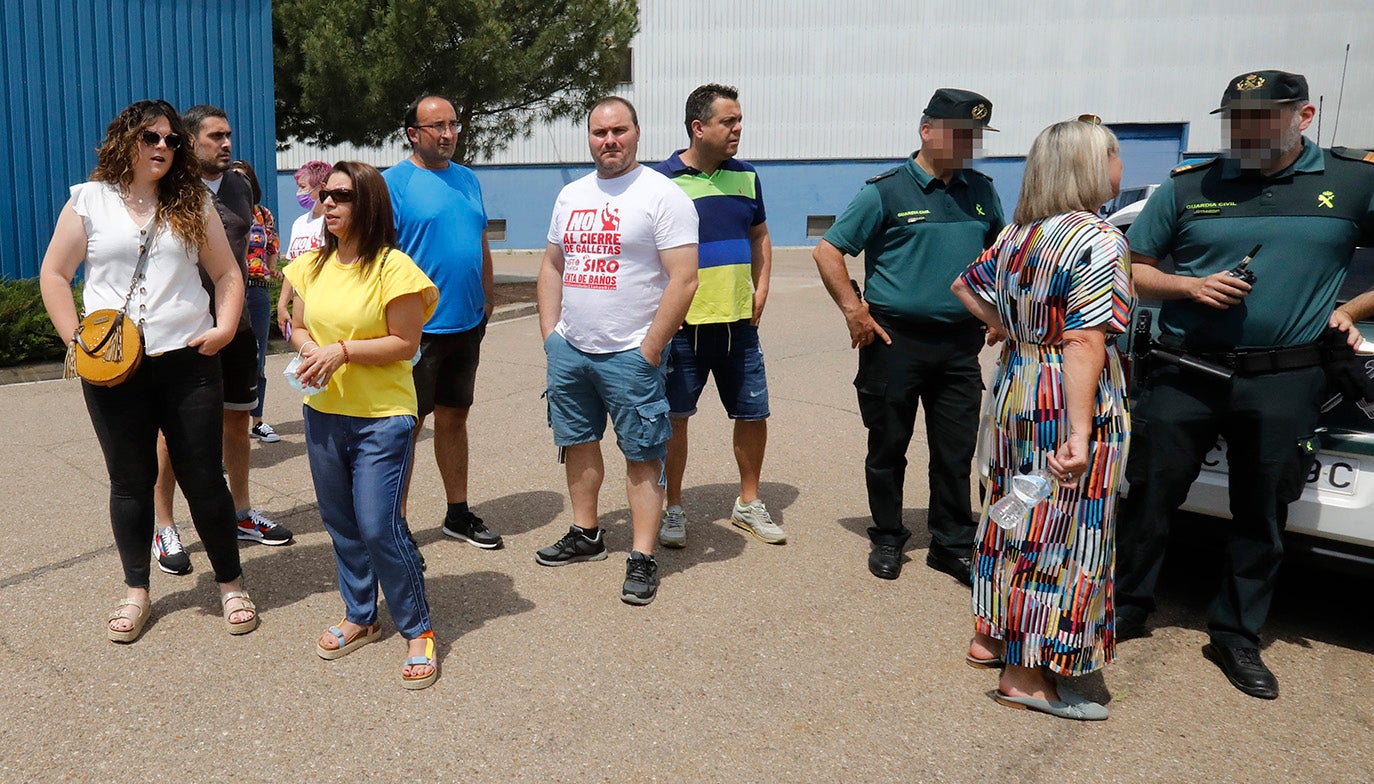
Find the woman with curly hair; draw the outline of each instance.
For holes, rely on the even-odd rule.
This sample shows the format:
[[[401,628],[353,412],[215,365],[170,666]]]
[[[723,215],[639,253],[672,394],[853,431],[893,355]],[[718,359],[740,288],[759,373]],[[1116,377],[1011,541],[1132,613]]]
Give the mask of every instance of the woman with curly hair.
[[[72,186],[41,266],[40,283],[46,309],[59,335],[70,345],[80,322],[71,289],[74,276],[85,260],[84,304],[88,311],[123,308],[145,246],[146,266],[132,290],[127,311],[143,335],[145,356],[133,375],[118,386],[104,387],[82,382],[85,402],[110,475],[110,520],[128,592],[109,617],[106,634],[114,642],[134,642],[149,618],[150,547],[154,531],[153,491],[158,472],[157,435],[164,432],[175,471],[218,583],[221,609],[231,635],[251,632],[258,624],[255,607],[243,588],[233,503],[221,470],[222,383],[217,352],[233,337],[244,298],[243,280],[190,148],[190,138],[176,110],[164,101],[141,100],[129,105],[110,122],[89,182]],[[199,274],[202,266],[214,284],[214,313]]]

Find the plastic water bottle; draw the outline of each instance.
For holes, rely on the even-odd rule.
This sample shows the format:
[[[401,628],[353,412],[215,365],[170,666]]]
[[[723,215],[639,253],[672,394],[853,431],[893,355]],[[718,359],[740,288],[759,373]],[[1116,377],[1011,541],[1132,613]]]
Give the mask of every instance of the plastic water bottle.
[[[1015,528],[1029,517],[1032,508],[1050,495],[1056,484],[1054,477],[1045,468],[1029,473],[1017,474],[1011,478],[1011,492],[1007,494],[992,507],[989,513],[990,518],[1001,528],[1008,531]]]

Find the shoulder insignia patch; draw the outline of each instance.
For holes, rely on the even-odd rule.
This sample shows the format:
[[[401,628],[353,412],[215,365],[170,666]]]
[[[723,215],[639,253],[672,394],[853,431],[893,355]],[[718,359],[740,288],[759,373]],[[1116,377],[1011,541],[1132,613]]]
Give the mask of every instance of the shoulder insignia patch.
[[[1179,165],[1171,170],[1171,176],[1176,176],[1191,171],[1204,168],[1216,162],[1220,158],[1212,158],[1210,159],[1189,161]]]
[[[1331,153],[1340,158],[1368,163],[1374,163],[1374,152],[1358,149],[1343,147],[1331,147]]]
[[[866,184],[872,184],[896,174],[900,170],[900,166],[877,175],[866,180]]]

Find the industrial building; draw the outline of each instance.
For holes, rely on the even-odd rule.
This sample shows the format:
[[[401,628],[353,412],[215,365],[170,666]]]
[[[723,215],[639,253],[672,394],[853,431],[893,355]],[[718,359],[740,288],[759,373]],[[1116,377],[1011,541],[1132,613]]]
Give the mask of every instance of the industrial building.
[[[740,88],[745,127],[739,155],[759,167],[774,245],[811,245],[867,178],[897,164],[919,146],[917,123],[927,100],[936,87],[963,87],[983,93],[993,102],[993,125],[1002,132],[986,134],[980,169],[993,176],[1009,215],[1018,195],[1022,160],[1038,130],[1055,121],[1090,113],[1100,115],[1122,137],[1126,187],[1159,182],[1182,157],[1215,152],[1221,145],[1220,119],[1212,114],[1228,79],[1247,69],[1276,68],[1304,73],[1322,113],[1308,135],[1323,145],[1374,146],[1374,82],[1363,76],[1374,72],[1374,6],[1364,0],[1329,0],[1305,6],[1277,0],[1133,3],[889,2],[882,0],[765,2],[640,0],[641,30],[633,42],[632,80],[617,91],[636,103],[642,130],[639,158],[657,163],[686,144],[682,104],[693,87],[712,80]],[[490,220],[494,248],[543,248],[551,206],[561,185],[591,170],[584,127],[574,121],[517,130],[509,147],[489,160],[475,162]],[[284,222],[298,213],[289,174],[307,160],[359,159],[383,168],[408,155],[399,126],[404,100],[397,108],[397,142],[389,147],[317,149],[299,145],[278,155]]]
[[[789,2],[640,0],[641,30],[633,41],[630,80],[617,91],[635,102],[642,122],[641,161],[658,162],[686,143],[682,105],[691,88],[711,80],[739,87],[746,124],[740,156],[759,166],[775,245],[808,245],[870,176],[897,164],[918,146],[917,121],[931,91],[944,85],[974,89],[991,98],[996,132],[987,134],[980,168],[994,177],[1008,212],[1017,198],[1022,160],[1037,131],[1052,122],[1085,113],[1098,114],[1122,136],[1126,186],[1159,182],[1181,157],[1218,150],[1222,131],[1214,109],[1227,79],[1247,69],[1280,68],[1306,74],[1321,115],[1308,135],[1323,144],[1374,147],[1374,8],[1367,0],[1328,0],[1304,6],[1276,0],[1015,3],[998,0],[966,3],[794,0]],[[398,98],[396,144],[372,149],[319,149],[300,144],[275,152],[270,0],[10,0],[0,5],[0,116],[6,165],[0,171],[0,277],[34,276],[68,187],[88,175],[106,124],[122,106],[138,98],[163,97],[179,107],[208,102],[227,109],[235,130],[235,151],[265,175],[276,167],[279,187],[264,198],[285,226],[299,213],[290,174],[306,160],[360,159],[385,167],[406,156],[399,127],[404,98]],[[513,129],[510,146],[488,160],[476,161],[496,248],[542,248],[551,206],[561,185],[590,170],[584,130],[578,121]]]

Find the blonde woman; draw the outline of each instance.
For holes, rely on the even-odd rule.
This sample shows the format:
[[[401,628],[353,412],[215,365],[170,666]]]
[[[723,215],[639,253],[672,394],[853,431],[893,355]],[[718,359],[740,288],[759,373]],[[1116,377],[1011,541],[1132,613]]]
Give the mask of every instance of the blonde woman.
[[[970,666],[1002,669],[995,699],[1005,705],[1077,720],[1106,720],[1108,709],[1070,690],[1050,676],[1077,677],[1110,664],[1114,654],[1112,580],[1117,493],[1122,479],[1130,426],[1125,379],[1113,337],[1125,331],[1134,299],[1126,243],[1120,232],[1099,218],[1095,211],[1119,191],[1121,175],[1119,144],[1110,130],[1086,118],[1052,125],[1037,137],[1028,155],[1019,202],[1012,221],[994,243],[952,286],[968,310],[989,326],[990,339],[1007,338],[992,389],[983,442],[990,445],[986,504],[975,539],[972,595],[975,633],[966,656]],[[1046,468],[1058,481],[1051,495],[1015,528],[1007,531],[990,521],[987,510],[1009,493],[1016,473]]]

